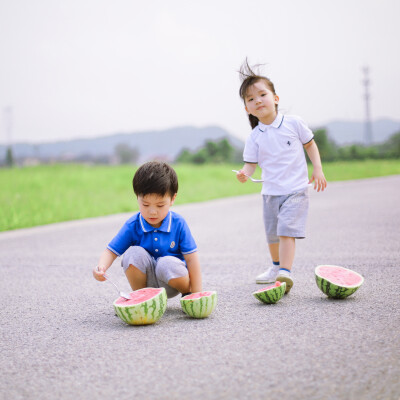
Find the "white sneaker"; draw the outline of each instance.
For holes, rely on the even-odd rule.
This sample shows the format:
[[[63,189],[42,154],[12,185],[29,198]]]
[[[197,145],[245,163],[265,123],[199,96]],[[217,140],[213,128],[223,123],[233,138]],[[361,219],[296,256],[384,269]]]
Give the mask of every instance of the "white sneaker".
[[[266,272],[265,272],[256,277],[256,283],[261,284],[275,283],[277,277],[279,272],[279,266],[272,265]]]
[[[286,282],[286,289],[285,294],[287,294],[291,289],[293,285],[293,281],[291,277],[291,272],[289,271],[283,270],[279,270],[278,273],[276,280],[282,282]]]

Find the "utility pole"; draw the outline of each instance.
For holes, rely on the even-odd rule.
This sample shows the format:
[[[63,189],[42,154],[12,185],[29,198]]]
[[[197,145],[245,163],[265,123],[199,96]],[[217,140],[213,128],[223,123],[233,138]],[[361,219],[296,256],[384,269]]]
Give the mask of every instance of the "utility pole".
[[[369,87],[370,83],[369,74],[369,68],[370,67],[366,66],[362,68],[364,75],[363,83],[365,91],[363,96],[365,101],[365,113],[364,134],[364,138],[365,142],[368,146],[372,144],[372,131],[370,111],[370,96]]]
[[[6,106],[8,107],[4,107],[3,112],[5,124],[6,142],[7,149],[6,154],[6,165],[10,167],[14,165],[14,159],[12,149],[12,143],[13,115],[13,111],[11,106]]]

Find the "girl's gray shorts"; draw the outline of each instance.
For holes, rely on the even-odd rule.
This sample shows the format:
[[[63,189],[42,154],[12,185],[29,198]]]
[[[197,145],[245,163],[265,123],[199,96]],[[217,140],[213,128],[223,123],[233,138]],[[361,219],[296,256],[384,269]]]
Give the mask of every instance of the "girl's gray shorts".
[[[263,205],[264,225],[268,244],[279,243],[279,236],[284,236],[296,238],[298,239],[305,238],[305,232],[309,201],[308,188],[304,190],[287,195],[277,196],[263,195]]]
[[[163,287],[166,289],[167,297],[170,298],[179,294],[179,291],[169,286],[168,283],[170,279],[182,277],[188,275],[188,271],[185,262],[176,257],[170,256],[160,257],[156,260],[143,248],[139,246],[131,246],[125,253],[121,262],[121,265],[125,272],[131,264],[147,275],[146,287]]]

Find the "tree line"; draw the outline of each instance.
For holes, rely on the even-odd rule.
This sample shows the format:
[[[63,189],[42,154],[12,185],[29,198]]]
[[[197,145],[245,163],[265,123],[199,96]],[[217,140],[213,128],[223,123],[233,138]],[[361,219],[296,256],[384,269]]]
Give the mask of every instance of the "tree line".
[[[314,138],[318,146],[322,160],[327,161],[357,160],[374,159],[395,159],[400,158],[400,132],[398,132],[389,137],[385,142],[368,146],[360,144],[354,144],[342,146],[338,146],[328,135],[326,129],[319,129],[314,132],[315,138]]]
[[[400,158],[400,132],[393,134],[389,139],[382,143],[369,146],[359,144],[355,144],[343,146],[338,146],[329,136],[326,129],[319,129],[314,132],[314,138],[318,146],[323,162],[375,159],[395,159]],[[226,138],[216,142],[211,141],[207,141],[203,147],[196,151],[192,152],[185,148],[177,157],[176,162],[181,163],[192,163],[196,164],[211,163],[235,163],[243,161],[242,154],[242,150],[235,149]]]
[[[360,144],[354,144],[343,146],[338,146],[329,136],[326,129],[319,129],[314,132],[314,138],[318,146],[321,157],[324,162],[374,159],[400,159],[400,132],[395,133],[384,142],[368,146]],[[228,139],[225,138],[218,141],[207,141],[204,146],[194,152],[184,148],[173,162],[178,163],[191,163],[195,164],[214,163],[239,163],[243,161],[242,156],[243,149],[238,149],[231,145]],[[92,159],[88,160],[94,163],[113,164],[136,164],[140,155],[138,149],[129,147],[126,143],[115,146],[113,159],[107,158],[103,160]],[[9,167],[16,163],[10,146],[7,151],[4,165]],[[83,162],[88,161],[87,159],[75,159],[74,162]]]
[[[207,141],[203,147],[196,151],[191,151],[187,149],[183,149],[178,155],[175,161],[178,163],[192,163],[196,164],[213,163],[236,163],[242,161],[242,151],[232,146],[228,140],[227,138],[217,141]]]

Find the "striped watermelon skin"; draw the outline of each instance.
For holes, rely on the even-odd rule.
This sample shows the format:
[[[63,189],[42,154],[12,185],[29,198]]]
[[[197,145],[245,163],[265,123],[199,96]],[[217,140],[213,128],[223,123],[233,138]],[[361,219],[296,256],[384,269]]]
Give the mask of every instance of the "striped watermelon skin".
[[[320,290],[326,295],[331,298],[338,299],[344,299],[355,293],[359,288],[362,284],[364,280],[362,276],[356,272],[342,267],[331,265],[326,265],[322,266],[317,266],[315,270],[315,275],[316,283]],[[320,267],[329,267],[333,269],[346,271],[346,273],[351,273],[355,274],[360,277],[360,281],[353,285],[349,286],[345,285],[341,285],[333,282],[329,279],[320,275],[319,271]]]
[[[264,303],[269,304],[274,304],[277,302],[282,298],[285,293],[286,289],[286,282],[282,282],[279,286],[270,286],[266,288],[257,291],[253,293],[254,297],[258,300]]]
[[[114,301],[113,305],[116,313],[121,320],[130,325],[146,325],[153,324],[159,320],[165,312],[167,304],[167,297],[165,288],[157,288],[157,293],[147,300],[131,305],[124,305],[124,301],[119,304],[121,297]],[[143,294],[145,291],[150,289],[154,292],[156,288],[143,288],[145,289],[140,289],[131,293],[132,298],[137,294]]]
[[[180,301],[182,309],[188,316],[195,318],[205,318],[209,316],[213,312],[216,307],[217,303],[217,293],[214,291],[208,291],[206,292],[201,292],[190,295],[183,297]]]

